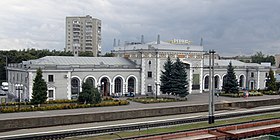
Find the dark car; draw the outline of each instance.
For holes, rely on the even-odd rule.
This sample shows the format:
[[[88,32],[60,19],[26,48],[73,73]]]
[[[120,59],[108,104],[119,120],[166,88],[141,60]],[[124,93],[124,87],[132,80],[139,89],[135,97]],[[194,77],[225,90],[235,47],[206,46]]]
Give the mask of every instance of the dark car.
[[[135,96],[133,92],[129,92],[125,94],[125,97],[134,97]]]

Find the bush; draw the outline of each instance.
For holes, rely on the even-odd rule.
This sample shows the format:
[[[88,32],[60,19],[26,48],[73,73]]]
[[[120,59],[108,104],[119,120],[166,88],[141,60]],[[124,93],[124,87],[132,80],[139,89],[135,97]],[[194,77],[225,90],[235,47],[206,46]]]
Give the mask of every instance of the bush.
[[[266,95],[277,95],[279,94],[275,91],[270,90],[268,91],[263,91],[262,93]]]
[[[50,106],[36,107],[23,107],[19,109],[16,107],[5,107],[1,109],[1,112],[4,113],[23,112],[38,111],[54,110],[69,109],[84,108],[95,107],[112,106],[125,105],[129,104],[129,102],[125,100],[114,100],[109,102],[110,101],[103,102],[96,104],[63,104]]]
[[[173,98],[165,98],[161,97],[156,99],[153,97],[139,97],[137,98],[128,98],[127,100],[138,102],[146,104],[152,103],[156,103],[169,102],[176,102],[177,100]],[[186,100],[184,97],[184,100],[180,100],[180,101],[184,101]]]
[[[244,92],[243,91],[239,91],[239,93],[238,94],[234,93],[221,93],[220,96],[233,97],[237,98],[242,97],[244,97]],[[262,96],[264,95],[260,92],[253,90],[249,92],[249,96]]]

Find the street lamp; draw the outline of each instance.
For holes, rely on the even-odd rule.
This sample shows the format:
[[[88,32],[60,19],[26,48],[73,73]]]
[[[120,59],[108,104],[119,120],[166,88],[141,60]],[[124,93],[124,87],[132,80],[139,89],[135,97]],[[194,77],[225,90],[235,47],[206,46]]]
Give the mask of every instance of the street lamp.
[[[23,85],[21,84],[17,84],[16,83],[15,88],[18,92],[18,110],[20,110],[21,94],[20,93],[22,89],[23,91]]]
[[[104,86],[104,82],[101,82],[101,86],[102,96],[105,95],[105,91],[104,88],[105,90]]]
[[[215,111],[214,106],[214,57],[215,51],[213,50],[209,50],[209,81],[210,85],[209,92],[209,116],[208,123],[210,124],[214,123],[214,109]]]
[[[155,97],[157,101],[158,88],[159,83],[156,81],[155,80],[156,90]]]

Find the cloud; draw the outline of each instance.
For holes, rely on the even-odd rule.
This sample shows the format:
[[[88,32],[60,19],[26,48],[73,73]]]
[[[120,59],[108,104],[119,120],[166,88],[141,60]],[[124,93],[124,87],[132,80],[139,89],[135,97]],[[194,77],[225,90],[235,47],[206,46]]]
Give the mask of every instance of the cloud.
[[[258,51],[271,54],[279,52],[280,21],[278,4],[280,6],[280,1],[276,0],[209,0],[187,0],[181,1],[159,0],[155,1],[143,0],[139,1],[123,0],[73,0],[69,1],[59,0],[0,0],[2,6],[0,10],[0,49],[19,49],[31,47],[45,49],[50,49],[63,50],[65,43],[65,20],[66,16],[82,16],[88,14],[102,20],[102,51],[105,52],[112,50],[113,38],[119,39],[123,42],[140,40],[140,37],[143,33],[146,42],[156,40],[157,34],[161,34],[161,40],[167,40],[177,38],[192,40],[194,45],[198,45],[201,37],[205,38],[204,39],[205,50],[214,49],[223,55],[252,54]]]

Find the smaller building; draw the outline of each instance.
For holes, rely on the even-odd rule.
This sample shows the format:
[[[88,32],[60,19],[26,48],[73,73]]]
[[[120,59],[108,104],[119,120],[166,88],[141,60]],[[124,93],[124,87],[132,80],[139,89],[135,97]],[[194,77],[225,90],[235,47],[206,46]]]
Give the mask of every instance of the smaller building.
[[[108,96],[116,93],[123,94],[127,92],[132,92],[136,93],[140,92],[139,86],[140,68],[134,63],[128,59],[124,58],[108,57],[76,57],[54,56],[48,56],[35,60],[25,61],[21,63],[17,64],[9,64],[7,68],[8,70],[9,93],[11,93],[23,100],[30,100],[32,95],[33,81],[36,76],[36,69],[41,68],[43,72],[43,77],[47,84],[48,92],[48,100],[63,99],[71,99],[76,98],[82,90],[82,83],[89,79],[93,86],[99,89],[103,96]],[[15,87],[16,84],[23,84],[23,90],[17,91]]]

